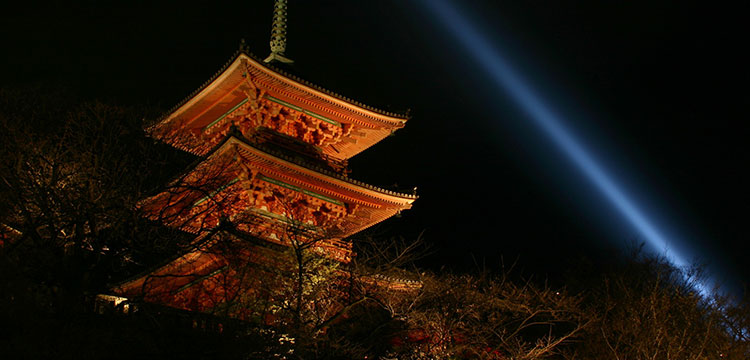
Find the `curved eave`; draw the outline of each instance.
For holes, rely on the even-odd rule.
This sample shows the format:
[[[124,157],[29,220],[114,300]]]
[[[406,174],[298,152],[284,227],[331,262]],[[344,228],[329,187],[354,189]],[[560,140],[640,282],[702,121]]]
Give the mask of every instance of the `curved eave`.
[[[261,149],[246,142],[239,138],[231,135],[219,148],[208,157],[209,158],[225,152],[233,147],[237,147],[250,154],[282,167],[291,172],[301,176],[310,178],[337,188],[344,189],[352,193],[369,198],[376,202],[382,202],[406,209],[410,208],[412,203],[419,197],[415,195],[400,193],[381,188],[359,181],[339,175],[326,169],[313,167],[297,163],[291,158],[279,153],[272,153],[265,149]],[[337,195],[336,193],[330,192],[331,195]],[[321,188],[320,191],[327,191]]]
[[[372,107],[319,86],[269,65],[259,59],[249,52],[239,52],[238,59],[243,57],[256,67],[265,71],[269,74],[289,84],[306,90],[315,95],[340,104],[354,111],[362,112],[363,114],[377,118],[385,122],[403,124],[409,119],[409,115],[385,111]]]
[[[154,124],[152,128],[162,126],[177,118],[189,108],[215,89],[216,85],[221,83],[228,78],[231,73],[245,61],[261,72],[280,81],[291,88],[301,89],[311,96],[339,106],[349,112],[384,126],[396,129],[403,127],[408,119],[408,115],[384,111],[361,103],[316,85],[264,63],[260,59],[248,52],[238,50],[223,67],[197,89],[171,109]]]

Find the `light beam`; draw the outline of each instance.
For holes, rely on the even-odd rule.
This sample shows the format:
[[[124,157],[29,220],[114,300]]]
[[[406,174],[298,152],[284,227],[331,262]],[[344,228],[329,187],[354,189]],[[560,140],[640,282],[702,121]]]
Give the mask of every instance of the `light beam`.
[[[574,133],[565,127],[563,118],[554,112],[533,90],[517,71],[510,64],[496,46],[469,21],[447,0],[416,0],[423,4],[450,32],[470,56],[494,83],[502,88],[518,105],[542,132],[564,153],[569,160],[635,230],[642,235],[645,240],[656,252],[662,254],[675,266],[684,269],[690,265],[683,256],[670,246],[670,242],[618,183],[614,180],[576,137]],[[698,283],[699,290],[706,296],[710,293],[705,283]]]

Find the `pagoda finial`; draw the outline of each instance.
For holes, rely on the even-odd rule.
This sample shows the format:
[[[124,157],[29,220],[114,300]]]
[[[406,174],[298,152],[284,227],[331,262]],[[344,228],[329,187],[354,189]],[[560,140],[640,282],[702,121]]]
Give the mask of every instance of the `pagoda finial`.
[[[270,44],[271,54],[263,62],[269,63],[274,61],[278,61],[284,63],[292,63],[293,61],[285,57],[284,54],[286,47],[286,34],[287,0],[275,0],[274,11]]]

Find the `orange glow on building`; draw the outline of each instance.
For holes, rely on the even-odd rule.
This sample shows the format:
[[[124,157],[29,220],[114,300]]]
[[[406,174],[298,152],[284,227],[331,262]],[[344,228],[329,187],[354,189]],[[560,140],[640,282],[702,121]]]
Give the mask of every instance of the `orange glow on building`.
[[[139,207],[149,219],[194,235],[195,239],[187,251],[157,268],[120,284],[113,289],[116,295],[193,311],[214,311],[240,297],[273,297],[273,281],[262,284],[259,279],[272,279],[276,271],[290,265],[281,263],[279,253],[289,247],[309,243],[311,250],[336,263],[348,264],[354,255],[348,237],[411,207],[417,196],[383,189],[350,179],[346,161],[406,125],[407,117],[374,109],[308,83],[262,62],[241,47],[240,51],[212,78],[149,129],[155,138],[199,157],[199,161],[168,185],[165,191],[140,201]],[[241,318],[252,318],[246,309],[234,308],[227,314]],[[380,286],[390,281],[377,278],[369,281]],[[252,271],[243,271],[237,264],[252,265]],[[414,286],[405,283],[394,287],[408,289]],[[231,224],[231,233],[223,231],[226,224]]]

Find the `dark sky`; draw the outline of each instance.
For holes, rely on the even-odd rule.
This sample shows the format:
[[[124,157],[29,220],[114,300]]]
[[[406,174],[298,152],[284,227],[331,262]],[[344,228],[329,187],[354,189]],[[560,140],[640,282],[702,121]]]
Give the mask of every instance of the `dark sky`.
[[[404,191],[418,185],[420,197],[413,209],[379,227],[377,231],[414,237],[424,229],[426,238],[439,249],[430,264],[457,267],[471,265],[471,253],[489,263],[518,258],[526,271],[552,274],[580,256],[602,259],[608,248],[643,240],[568,163],[563,155],[538,134],[509,97],[491,86],[477,65],[428,13],[411,1],[290,1],[288,56],[295,60],[294,71],[306,79],[338,93],[386,110],[411,112],[413,118],[404,129],[350,161],[354,178]],[[719,277],[738,282],[750,278],[750,266],[745,258],[749,236],[750,190],[747,108],[750,103],[746,49],[748,31],[739,9],[709,7],[682,1],[583,2],[579,1],[456,1],[503,51],[508,58],[577,133],[657,224]],[[233,3],[149,2],[55,2],[1,10],[0,29],[3,48],[0,84],[6,86],[40,83],[61,84],[86,98],[98,98],[123,104],[148,104],[167,109],[202,84],[230,58],[243,37],[258,56],[267,55],[272,0]]]

